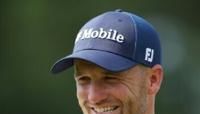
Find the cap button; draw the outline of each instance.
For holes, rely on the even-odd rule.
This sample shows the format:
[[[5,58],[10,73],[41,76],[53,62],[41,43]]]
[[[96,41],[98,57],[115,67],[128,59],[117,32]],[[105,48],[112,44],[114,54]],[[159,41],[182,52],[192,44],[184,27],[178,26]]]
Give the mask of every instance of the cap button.
[[[114,11],[119,12],[123,12],[123,10],[121,9],[117,9]]]

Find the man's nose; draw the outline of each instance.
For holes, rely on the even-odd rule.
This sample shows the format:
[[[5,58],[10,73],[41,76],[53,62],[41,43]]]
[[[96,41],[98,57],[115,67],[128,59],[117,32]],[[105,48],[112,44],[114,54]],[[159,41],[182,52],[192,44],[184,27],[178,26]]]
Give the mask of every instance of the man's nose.
[[[104,101],[105,100],[106,100],[108,94],[107,91],[106,87],[102,84],[98,83],[92,83],[90,86],[88,95],[88,99],[91,104],[98,104]]]

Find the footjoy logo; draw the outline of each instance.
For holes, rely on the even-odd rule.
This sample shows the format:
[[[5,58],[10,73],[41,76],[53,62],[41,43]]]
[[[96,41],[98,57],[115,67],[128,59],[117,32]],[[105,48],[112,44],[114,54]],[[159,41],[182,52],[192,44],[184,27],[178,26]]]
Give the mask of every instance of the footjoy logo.
[[[121,33],[120,35],[117,30],[110,29],[107,31],[102,28],[97,29],[89,28],[91,29],[86,29],[81,31],[78,33],[76,38],[75,43],[79,41],[79,40],[92,39],[98,38],[99,39],[103,39],[115,41],[119,43],[123,43],[124,41],[124,37]]]
[[[149,62],[152,62],[153,60],[154,54],[154,50],[150,48],[146,48],[145,60]]]

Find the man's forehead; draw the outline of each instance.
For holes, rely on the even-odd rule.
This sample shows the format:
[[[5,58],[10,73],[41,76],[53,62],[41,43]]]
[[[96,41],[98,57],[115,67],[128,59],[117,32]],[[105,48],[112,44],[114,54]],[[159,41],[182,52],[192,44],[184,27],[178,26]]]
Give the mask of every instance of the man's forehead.
[[[75,60],[74,61],[74,65],[75,73],[79,73],[78,74],[85,70],[93,71],[97,71],[103,74],[109,75],[120,74],[124,72],[125,71],[121,72],[115,72],[109,71],[91,62],[83,60],[77,59]]]
[[[146,69],[148,68],[142,65],[137,65],[131,68],[124,71],[116,72],[109,71],[91,62],[79,59],[75,59],[77,60],[74,60],[74,67],[75,71],[74,73],[75,75],[79,75],[83,74],[87,72],[87,73],[91,73],[93,72],[98,73],[96,72],[106,75],[126,75],[131,72],[133,74],[137,72],[141,72],[142,70],[142,72]]]
[[[93,69],[95,68],[98,69],[96,68],[100,69],[102,68],[98,68],[100,67],[91,62],[83,60],[77,59],[75,59],[74,62],[74,68],[76,72],[78,72],[89,69]]]

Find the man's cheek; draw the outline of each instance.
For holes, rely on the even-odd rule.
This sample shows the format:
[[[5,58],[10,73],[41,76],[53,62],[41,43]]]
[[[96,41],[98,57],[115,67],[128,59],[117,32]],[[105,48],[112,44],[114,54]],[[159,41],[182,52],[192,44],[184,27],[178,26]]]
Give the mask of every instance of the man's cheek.
[[[83,93],[79,91],[77,91],[77,99],[80,106],[81,107],[85,106],[84,105],[84,103],[86,99],[84,97],[84,93]]]
[[[87,112],[89,112],[85,104],[85,100],[79,96],[77,97],[78,99],[79,105],[83,113],[84,114],[90,114]]]
[[[122,111],[123,113],[121,114],[137,114],[136,107],[135,101],[136,102],[131,96],[126,95],[126,97],[122,100],[124,101],[123,104]]]

